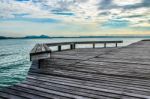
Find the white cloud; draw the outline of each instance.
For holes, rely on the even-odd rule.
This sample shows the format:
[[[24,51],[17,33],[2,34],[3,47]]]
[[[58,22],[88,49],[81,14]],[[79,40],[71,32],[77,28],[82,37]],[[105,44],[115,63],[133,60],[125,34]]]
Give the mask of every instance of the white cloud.
[[[16,16],[13,14],[22,14],[27,13],[28,15],[22,17],[33,18],[52,18],[61,19],[68,22],[68,21],[72,22],[73,21],[82,22],[80,21],[87,22],[95,22],[99,23],[104,20],[108,20],[113,18],[127,16],[132,15],[143,14],[149,12],[150,9],[146,8],[141,8],[129,10],[127,10],[123,12],[123,8],[118,8],[110,9],[104,10],[106,9],[101,9],[97,8],[99,7],[98,3],[102,0],[32,0],[24,2],[21,2],[13,0],[0,0],[0,17],[3,18],[13,18]],[[142,1],[140,0],[113,0],[114,3],[119,4],[127,5],[132,4],[139,3]],[[57,12],[55,15],[53,11],[59,11],[67,13],[74,13],[74,16],[57,15]],[[98,14],[102,12],[108,12],[110,13],[104,16],[98,16],[100,15]]]
[[[128,5],[132,5],[137,3],[141,3],[143,1],[141,0],[113,0],[114,3],[121,6]]]
[[[148,22],[138,22],[140,23],[132,24],[131,27],[150,27],[150,23]]]
[[[17,14],[28,13],[29,15],[24,16],[30,18],[30,17],[35,18],[59,18],[64,20],[68,20],[68,16],[67,17],[62,15],[53,14],[53,12],[58,11],[64,12],[66,13],[68,12],[76,14],[74,15],[76,16],[69,17],[70,20],[76,21],[77,19],[81,21],[81,20],[86,21],[85,19],[93,20],[97,17],[98,13],[98,10],[96,5],[98,1],[90,0],[56,0],[40,0],[42,1],[36,0],[32,0],[35,2],[29,1],[24,2],[20,2],[13,0],[9,0],[3,1],[5,0],[0,0],[0,13],[1,11],[0,17],[7,18],[11,18],[15,17],[14,14]]]
[[[125,20],[129,22],[130,23],[129,27],[139,26],[143,26],[148,27],[149,25],[146,20],[150,20],[150,8],[146,7],[139,7],[135,9],[124,9],[123,6],[132,5],[137,4],[142,2],[144,0],[33,0],[27,1],[21,2],[23,1],[9,0],[0,0],[0,19],[14,18],[15,20],[16,14],[26,14],[22,16],[19,17],[28,18],[49,18],[63,20],[58,24],[53,24],[54,26],[50,25],[52,24],[39,23],[29,22],[31,23],[22,22],[20,23],[16,22],[16,24],[9,21],[7,21],[7,24],[5,23],[0,22],[0,28],[4,28],[0,30],[0,31],[4,31],[6,32],[10,29],[6,29],[6,27],[3,27],[4,25],[10,28],[12,27],[14,32],[17,31],[17,33],[21,32],[21,30],[17,29],[15,31],[15,28],[20,28],[24,29],[24,33],[29,33],[27,32],[33,33],[35,30],[37,34],[42,32],[42,31],[46,33],[53,32],[59,33],[62,29],[65,33],[73,32],[82,31],[88,32],[89,31],[95,32],[93,31],[99,32],[101,28],[99,27],[101,26],[105,23],[111,20]],[[101,6],[105,6],[103,9],[99,7]],[[68,13],[72,14],[70,15],[64,15]],[[36,30],[37,26],[39,28],[37,32]],[[110,3],[109,6],[105,3]],[[103,1],[103,3],[99,3],[99,2]],[[59,29],[55,28],[59,26]],[[25,25],[20,25],[23,23]],[[107,6],[108,8],[106,9]],[[67,25],[69,24],[70,26]]]
[[[38,7],[36,6],[31,2],[19,2],[12,0],[8,0],[4,1],[0,0],[0,8],[1,16],[0,17],[8,18],[15,17],[14,14],[18,14],[27,13],[32,15],[32,14],[36,13],[37,14],[43,12],[41,13],[46,13],[47,11],[42,10]]]

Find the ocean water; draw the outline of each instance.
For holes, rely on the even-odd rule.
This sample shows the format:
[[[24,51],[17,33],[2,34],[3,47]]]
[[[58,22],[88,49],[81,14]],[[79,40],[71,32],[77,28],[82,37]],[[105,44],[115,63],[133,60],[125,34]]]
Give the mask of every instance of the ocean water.
[[[15,83],[21,82],[22,81],[26,78],[28,70],[29,70],[31,63],[29,59],[29,53],[32,48],[33,48],[36,43],[44,43],[61,42],[78,41],[102,41],[119,40],[123,40],[123,44],[119,44],[119,46],[126,46],[134,42],[140,41],[143,38],[56,38],[52,39],[16,39],[0,40],[0,87],[9,86]],[[110,47],[113,46],[115,45],[110,45]],[[84,47],[88,47],[86,46],[81,46]],[[54,49],[55,51],[55,48],[51,48]]]

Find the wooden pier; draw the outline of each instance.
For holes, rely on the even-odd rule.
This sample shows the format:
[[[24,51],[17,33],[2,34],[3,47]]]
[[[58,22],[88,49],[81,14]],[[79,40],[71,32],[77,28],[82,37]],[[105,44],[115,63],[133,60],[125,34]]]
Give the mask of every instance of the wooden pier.
[[[0,89],[0,99],[60,99],[150,99],[150,40],[144,40],[142,41],[136,42],[127,46],[123,47],[117,47],[118,43],[122,43],[122,41],[115,41],[83,42],[67,42],[61,43],[41,44],[37,44],[33,49],[30,54],[32,63],[32,65],[28,73],[26,80],[22,82],[6,88]],[[79,44],[92,44],[92,48],[75,48]],[[52,46],[58,46],[58,51],[53,52],[51,49]],[[69,50],[63,50],[63,45],[70,45]],[[115,47],[107,48],[107,43],[113,43]],[[96,45],[99,44],[103,44],[105,48],[98,48]]]

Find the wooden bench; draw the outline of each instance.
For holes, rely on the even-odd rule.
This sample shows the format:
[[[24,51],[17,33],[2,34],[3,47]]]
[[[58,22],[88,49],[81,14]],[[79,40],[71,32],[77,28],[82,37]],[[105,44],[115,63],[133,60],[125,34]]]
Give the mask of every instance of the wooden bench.
[[[38,68],[40,68],[40,66],[41,62],[45,59],[50,58],[51,51],[49,47],[45,44],[36,44],[34,48],[31,50],[30,55],[30,61],[38,61],[38,65],[39,63]]]

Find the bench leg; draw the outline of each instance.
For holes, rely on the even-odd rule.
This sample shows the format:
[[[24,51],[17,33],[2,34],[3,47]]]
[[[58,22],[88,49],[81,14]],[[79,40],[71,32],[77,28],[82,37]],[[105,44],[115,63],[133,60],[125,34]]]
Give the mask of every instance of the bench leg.
[[[38,69],[42,68],[43,59],[39,60],[38,61]]]
[[[93,43],[93,48],[95,48],[95,43]]]
[[[104,43],[104,48],[106,48],[106,43]]]

